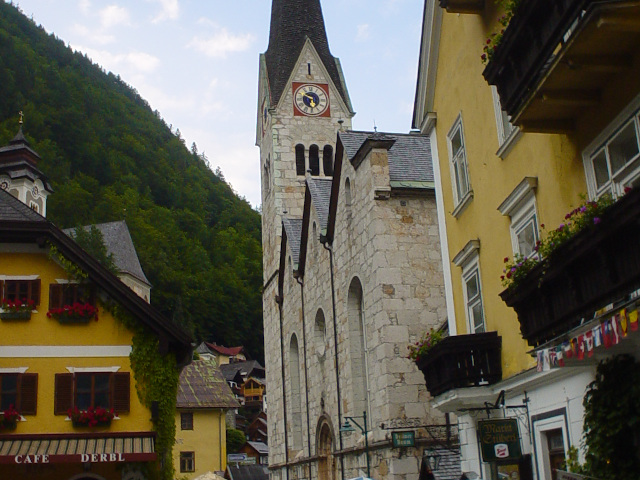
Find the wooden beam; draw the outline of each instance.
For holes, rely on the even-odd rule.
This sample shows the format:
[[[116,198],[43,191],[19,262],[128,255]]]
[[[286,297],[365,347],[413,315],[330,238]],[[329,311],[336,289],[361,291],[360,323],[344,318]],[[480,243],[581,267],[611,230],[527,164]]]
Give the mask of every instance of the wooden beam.
[[[600,103],[600,93],[597,91],[586,91],[564,90],[555,90],[551,91],[542,91],[542,100],[545,104],[572,107],[584,107],[595,106]]]
[[[608,15],[602,15],[598,20],[596,24],[598,28],[610,28],[617,31],[624,32],[636,32],[640,31],[640,17],[636,16]]]
[[[570,69],[575,70],[579,69],[596,72],[609,73],[618,73],[623,72],[631,67],[631,60],[630,56],[618,55],[613,54],[609,55],[596,55],[583,54],[579,55],[568,55],[563,62],[567,64]]]
[[[575,128],[575,121],[572,119],[551,119],[547,120],[531,120],[518,122],[518,125],[524,133],[571,133]]]

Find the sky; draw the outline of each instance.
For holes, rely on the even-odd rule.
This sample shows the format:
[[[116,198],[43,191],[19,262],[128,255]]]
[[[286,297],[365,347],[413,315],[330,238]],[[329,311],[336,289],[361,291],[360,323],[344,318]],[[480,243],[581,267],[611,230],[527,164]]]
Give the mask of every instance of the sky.
[[[195,141],[199,152],[205,154],[212,169],[220,168],[234,190],[258,209],[260,202],[260,178],[259,151],[255,144],[257,108],[259,54],[268,48],[271,0],[13,0],[26,15],[74,49],[84,53],[105,70],[117,74],[140,94],[174,131],[178,130],[189,148]],[[321,0],[331,53],[340,59],[354,110],[353,129],[372,130],[407,133],[410,129],[416,81],[423,5],[422,0]]]

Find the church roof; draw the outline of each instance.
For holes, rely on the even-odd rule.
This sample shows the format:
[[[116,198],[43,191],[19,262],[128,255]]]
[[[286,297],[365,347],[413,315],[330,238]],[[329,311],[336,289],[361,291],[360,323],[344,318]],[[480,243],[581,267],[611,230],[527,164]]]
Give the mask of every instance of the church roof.
[[[113,256],[114,263],[119,272],[127,273],[149,285],[150,283],[143,271],[126,222],[123,220],[114,222],[93,225],[102,233],[104,243],[108,253]],[[75,228],[62,230],[72,237],[75,235]],[[81,227],[88,231],[92,225]]]
[[[299,261],[300,247],[300,243],[302,228],[302,218],[297,218],[283,217],[283,225],[287,237],[287,241],[292,254],[292,261],[294,265],[298,265]]]
[[[340,131],[338,135],[348,159],[352,161],[365,142],[369,139],[382,138],[395,140],[389,151],[389,174],[392,187],[412,186],[411,182],[424,182],[430,184],[434,182],[432,153],[429,138],[423,135],[411,134],[384,133],[360,131]]]
[[[276,105],[287,86],[287,82],[297,61],[305,41],[309,38],[320,57],[330,77],[346,105],[350,104],[342,79],[336,59],[330,51],[321,8],[320,0],[273,0],[272,5],[269,45],[265,55],[272,105]]]
[[[5,191],[0,189],[0,221],[18,221],[41,222],[46,222],[45,218],[30,208],[17,198]]]
[[[311,196],[311,197],[320,225],[321,232],[325,232],[327,227],[332,182],[332,178],[323,178],[307,177],[307,183]]]
[[[23,134],[22,127],[20,127],[19,131],[7,145],[0,147],[0,174],[4,174],[8,176],[13,180],[21,178],[27,178],[33,182],[40,178],[44,186],[45,190],[51,193],[53,189],[46,177],[37,167],[37,163],[40,158],[37,152],[33,150]]]

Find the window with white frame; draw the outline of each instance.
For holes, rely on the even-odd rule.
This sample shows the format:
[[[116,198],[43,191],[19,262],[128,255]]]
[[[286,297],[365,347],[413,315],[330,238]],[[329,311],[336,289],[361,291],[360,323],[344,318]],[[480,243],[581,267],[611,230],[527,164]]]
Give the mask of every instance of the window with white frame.
[[[510,121],[510,116],[502,108],[500,101],[499,95],[495,86],[491,86],[495,114],[498,139],[498,142],[501,147],[513,137],[517,133],[517,129]]]
[[[453,191],[454,195],[454,201],[456,205],[460,204],[466,198],[470,191],[470,183],[469,183],[465,144],[464,139],[462,119],[459,115],[447,136],[448,140]]]
[[[463,270],[463,278],[465,298],[469,328],[470,333],[481,333],[486,331],[484,318],[482,294],[479,266],[476,258],[467,268]]]
[[[537,177],[524,177],[523,179],[506,198],[498,208],[502,214],[511,218],[510,230],[513,250],[514,254],[518,254],[524,257],[536,256],[535,247],[540,238],[538,217],[536,205],[535,192],[537,185]]]
[[[482,286],[479,264],[479,258],[480,242],[477,238],[469,241],[453,258],[453,263],[462,269],[462,283],[469,333],[480,333],[486,331],[484,316],[482,293]]]
[[[591,197],[596,198],[608,193],[615,197],[623,194],[625,188],[640,185],[640,115],[638,108],[640,100],[636,99],[631,106],[635,107],[634,112],[623,111],[585,152],[584,157],[585,168]]]

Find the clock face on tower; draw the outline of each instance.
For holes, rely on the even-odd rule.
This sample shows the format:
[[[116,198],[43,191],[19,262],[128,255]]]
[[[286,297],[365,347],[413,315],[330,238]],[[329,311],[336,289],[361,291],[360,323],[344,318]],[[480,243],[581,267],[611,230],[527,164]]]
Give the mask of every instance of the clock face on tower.
[[[293,84],[294,116],[316,116],[329,117],[329,104],[328,85],[321,84],[295,83]]]

